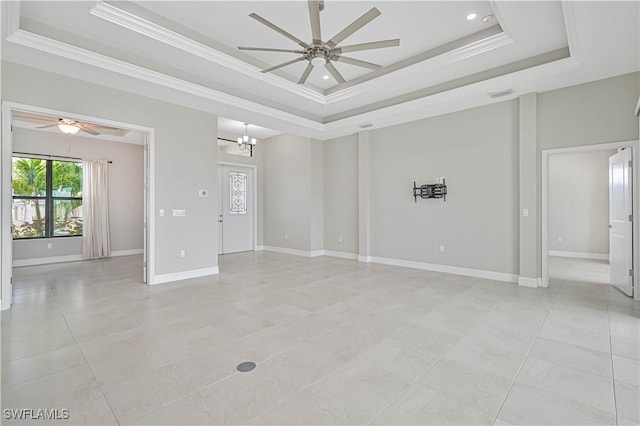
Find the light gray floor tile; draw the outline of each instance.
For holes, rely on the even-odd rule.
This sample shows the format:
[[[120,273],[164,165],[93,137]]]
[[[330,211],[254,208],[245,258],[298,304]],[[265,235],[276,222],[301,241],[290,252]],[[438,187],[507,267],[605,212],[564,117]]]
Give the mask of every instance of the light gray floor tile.
[[[640,424],[640,392],[639,387],[616,381],[615,383],[616,399],[616,405],[618,414],[618,418],[622,418]]]
[[[612,378],[611,354],[554,340],[543,338],[538,338],[533,346],[529,355],[538,359],[544,360],[571,367],[575,369],[609,378]]]

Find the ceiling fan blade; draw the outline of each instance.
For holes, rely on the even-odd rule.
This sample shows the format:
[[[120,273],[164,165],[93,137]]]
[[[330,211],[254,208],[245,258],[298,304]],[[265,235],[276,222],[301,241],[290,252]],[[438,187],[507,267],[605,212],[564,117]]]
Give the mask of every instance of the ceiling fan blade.
[[[295,42],[306,49],[310,46],[304,42],[286,31],[267,20],[263,18],[255,13],[251,13],[249,16],[261,23],[277,32]]]
[[[348,64],[357,66],[374,70],[381,68],[381,65],[379,65],[372,63],[352,58],[343,56],[339,56],[333,60],[341,62]]]
[[[82,126],[80,127],[80,131],[91,134],[96,136],[101,134],[100,133],[88,127]]]
[[[333,48],[345,39],[360,29],[382,13],[376,8],[374,7],[351,24],[345,28],[329,40],[326,44],[329,48]]]
[[[298,84],[304,84],[312,70],[313,70],[314,66],[310,61],[309,63],[305,69],[298,82]]]
[[[372,42],[365,43],[345,46],[334,49],[332,52],[339,55],[343,53],[353,52],[367,50],[399,46],[400,40],[398,39],[391,39],[393,40],[388,40]]]
[[[304,54],[304,51],[300,50],[281,49],[273,48],[248,47],[238,46],[239,51],[240,50],[257,51],[278,52],[293,53],[300,54]]]
[[[53,123],[55,124],[44,125],[46,126],[41,126],[37,127],[37,129],[48,128],[58,126],[59,123]]]
[[[325,64],[325,68],[331,73],[335,80],[340,84],[345,82],[345,80],[343,77],[335,67],[329,60]]]
[[[313,42],[315,44],[322,44],[321,36],[320,15],[319,2],[316,0],[308,0],[308,7],[309,11],[312,34]]]
[[[261,72],[264,73],[270,72],[275,70],[292,64],[298,62],[305,60],[304,56],[290,61],[285,62],[275,66],[262,70]]]

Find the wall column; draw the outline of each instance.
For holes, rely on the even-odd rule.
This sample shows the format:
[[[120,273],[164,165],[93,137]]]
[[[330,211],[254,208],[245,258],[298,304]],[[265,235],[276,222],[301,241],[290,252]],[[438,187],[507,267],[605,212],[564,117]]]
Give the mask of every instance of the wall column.
[[[359,234],[358,232],[359,247],[358,260],[362,262],[369,262],[371,254],[370,249],[370,151],[369,149],[370,135],[369,131],[358,132],[358,212]]]
[[[537,130],[537,93],[530,93],[519,98],[519,226],[519,246],[519,277],[518,284],[522,286],[535,287],[540,286],[540,249],[538,198],[538,173]]]

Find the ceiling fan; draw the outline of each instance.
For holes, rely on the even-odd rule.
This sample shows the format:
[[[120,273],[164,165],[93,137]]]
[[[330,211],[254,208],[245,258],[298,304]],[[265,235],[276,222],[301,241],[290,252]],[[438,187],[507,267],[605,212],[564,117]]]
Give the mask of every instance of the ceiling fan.
[[[305,60],[309,62],[297,83],[304,84],[314,67],[322,64],[338,83],[344,83],[345,79],[336,68],[333,63],[340,62],[373,70],[380,69],[380,65],[342,55],[346,53],[389,47],[399,46],[400,39],[385,40],[344,46],[337,46],[344,40],[382,14],[375,6],[326,42],[321,39],[320,11],[324,9],[324,0],[308,0],[308,6],[313,41],[308,44],[255,13],[248,15],[254,19],[300,45],[302,49],[294,50],[284,49],[238,46],[239,50],[294,53],[302,56],[260,71],[265,73]]]
[[[120,130],[114,127],[105,126],[81,122],[76,120],[64,118],[56,118],[44,115],[16,112],[13,116],[20,120],[38,124],[46,124],[42,126],[36,127],[36,129],[42,129],[57,126],[63,133],[70,134],[74,134],[80,131],[96,136],[102,134],[96,129],[115,130]]]

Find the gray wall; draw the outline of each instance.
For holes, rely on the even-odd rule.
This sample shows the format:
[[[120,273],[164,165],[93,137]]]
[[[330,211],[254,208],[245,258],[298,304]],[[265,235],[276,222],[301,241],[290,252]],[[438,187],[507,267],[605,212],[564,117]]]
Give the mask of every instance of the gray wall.
[[[518,273],[518,244],[517,151],[518,111],[516,101],[509,101],[373,131],[370,135],[372,256],[399,259],[506,273]],[[434,177],[445,177],[449,193],[446,201],[431,199],[414,201],[412,196],[413,180],[419,185],[434,182]],[[439,251],[439,245],[445,245],[445,253]]]
[[[548,183],[549,209],[548,250],[596,254],[609,254],[609,199],[608,176],[608,160],[611,155],[616,154],[615,150],[586,152],[549,155],[549,178]],[[558,241],[561,236],[562,242]]]
[[[211,219],[217,216],[217,197],[199,198],[198,189],[215,190],[217,183],[216,162],[217,116],[94,84],[4,61],[2,65],[2,92],[3,100],[140,125],[155,129],[155,177],[156,209],[185,209],[187,217],[156,217],[155,247],[155,275],[217,267],[217,222]],[[180,250],[186,250],[186,258],[179,258]]]
[[[144,153],[143,146],[104,140],[99,140],[78,136],[71,136],[58,133],[37,131],[15,127],[13,134],[13,151],[30,153],[76,157],[86,159],[105,159],[113,161],[109,166],[109,207],[111,242],[111,251],[143,249],[143,200],[144,192],[143,171]],[[81,238],[64,238],[25,240],[16,240],[13,244],[13,260],[81,254]],[[52,249],[47,249],[48,243],[52,243]]]
[[[264,157],[264,150],[263,141],[259,140],[254,148],[253,157],[232,154],[224,151],[223,149],[218,149],[218,162],[224,162],[233,163],[250,166],[256,166],[257,174],[257,236],[257,245],[261,247],[264,243],[263,233],[264,225],[264,189],[263,185]],[[218,131],[218,137],[234,140],[241,135],[228,133]],[[217,187],[215,193],[217,193]]]
[[[324,249],[354,254],[358,253],[358,141],[357,134],[325,141],[323,146],[324,150]],[[342,242],[338,241],[342,237]]]
[[[323,142],[291,135],[283,134],[264,140],[264,245],[308,252],[322,250],[323,228]]]

